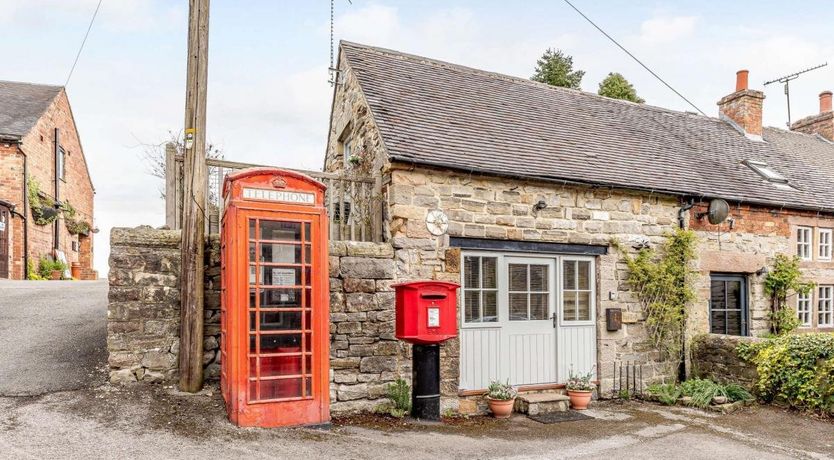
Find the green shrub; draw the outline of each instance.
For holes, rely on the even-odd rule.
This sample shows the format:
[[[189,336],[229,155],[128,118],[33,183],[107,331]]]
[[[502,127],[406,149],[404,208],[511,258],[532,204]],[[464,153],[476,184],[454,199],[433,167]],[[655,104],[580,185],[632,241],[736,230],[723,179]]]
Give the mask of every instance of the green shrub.
[[[800,409],[815,411],[834,411],[834,334],[830,333],[785,335],[754,345],[738,346],[737,352],[741,358],[756,365],[758,376],[756,389],[760,397],[766,401],[780,401]]]
[[[39,267],[36,267],[34,259],[29,259],[27,265],[27,280],[44,280],[39,271]]]
[[[751,393],[747,389],[740,385],[736,384],[729,384],[724,386],[724,391],[729,400],[733,402],[740,401],[751,401],[755,399]]]
[[[394,382],[387,385],[386,390],[386,395],[393,405],[390,412],[393,415],[397,417],[402,417],[410,412],[411,408],[411,389],[409,384],[405,380],[400,378]]]
[[[488,391],[487,395],[490,399],[497,400],[511,400],[517,396],[517,390],[510,385],[509,382],[505,383],[498,381],[492,381],[488,387]]]
[[[675,405],[680,397],[681,395],[681,390],[679,386],[674,384],[653,384],[648,387],[648,392],[656,397],[663,405]]]
[[[722,396],[727,398],[727,394],[723,386],[707,379],[691,379],[681,383],[681,391],[683,395],[691,398],[689,405],[701,408],[705,408],[709,406],[714,398]]]
[[[67,268],[66,264],[59,260],[54,260],[45,256],[42,256],[39,262],[38,273],[41,279],[50,279],[52,271],[60,271],[63,273]]]

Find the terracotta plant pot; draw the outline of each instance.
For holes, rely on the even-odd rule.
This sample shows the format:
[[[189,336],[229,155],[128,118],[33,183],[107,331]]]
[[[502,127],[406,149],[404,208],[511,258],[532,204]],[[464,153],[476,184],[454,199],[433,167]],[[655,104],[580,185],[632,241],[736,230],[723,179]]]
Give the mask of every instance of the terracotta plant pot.
[[[592,391],[568,390],[568,395],[570,399],[571,407],[575,410],[585,410],[587,409],[592,397]]]
[[[515,398],[508,400],[499,400],[488,398],[488,402],[489,408],[495,418],[503,419],[505,418],[509,418],[513,411],[514,406]]]
[[[63,272],[59,270],[52,270],[50,274],[50,279],[53,280],[61,280],[62,278]]]
[[[71,277],[76,280],[80,279],[81,268],[81,264],[77,262],[73,262],[71,266]]]

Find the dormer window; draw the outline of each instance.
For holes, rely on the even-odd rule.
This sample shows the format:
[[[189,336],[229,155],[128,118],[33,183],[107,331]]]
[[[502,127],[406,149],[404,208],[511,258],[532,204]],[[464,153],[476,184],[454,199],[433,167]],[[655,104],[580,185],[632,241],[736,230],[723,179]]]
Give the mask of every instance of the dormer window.
[[[787,178],[778,173],[767,165],[767,163],[761,161],[745,160],[743,163],[769,182],[776,184],[787,184],[788,182]]]

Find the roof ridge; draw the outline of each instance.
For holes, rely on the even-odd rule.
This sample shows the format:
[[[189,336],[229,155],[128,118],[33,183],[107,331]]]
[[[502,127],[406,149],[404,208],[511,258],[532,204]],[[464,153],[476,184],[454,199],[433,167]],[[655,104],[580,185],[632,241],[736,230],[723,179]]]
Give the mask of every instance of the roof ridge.
[[[40,87],[56,89],[56,90],[65,89],[64,85],[55,85],[29,82],[12,80],[6,80],[0,79],[0,84],[7,83],[21,85],[35,86]]]
[[[603,100],[609,103],[624,104],[648,110],[698,117],[724,123],[718,116],[703,115],[685,110],[676,110],[645,103],[640,103],[619,99],[615,99],[584,90],[556,86],[531,80],[526,78],[480,69],[473,67],[391,49],[344,40],[340,40],[340,45],[347,45],[368,50],[393,57],[404,58],[443,68],[451,68],[485,76],[532,86],[559,92],[566,92],[583,95]]]

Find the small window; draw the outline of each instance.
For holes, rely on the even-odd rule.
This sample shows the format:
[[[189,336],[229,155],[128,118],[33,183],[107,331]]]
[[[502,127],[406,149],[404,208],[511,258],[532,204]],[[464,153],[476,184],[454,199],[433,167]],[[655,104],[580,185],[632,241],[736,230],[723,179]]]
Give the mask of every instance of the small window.
[[[563,261],[563,284],[562,288],[563,302],[563,311],[562,316],[563,322],[580,321],[591,321],[592,299],[592,278],[591,265],[590,261],[580,260],[566,260]]]
[[[751,160],[747,160],[743,162],[746,165],[769,182],[780,184],[787,184],[788,180],[783,176],[772,169],[764,162]]]
[[[79,248],[78,247],[78,242],[74,240],[72,241],[71,242],[71,248],[73,252],[78,252]]]
[[[808,227],[797,227],[797,254],[801,259],[806,260],[811,260],[812,229]]]
[[[818,229],[818,258],[821,260],[831,260],[832,254],[832,229]]]
[[[834,326],[834,286],[827,285],[829,286],[820,286],[818,289],[819,296],[818,303],[818,327],[829,327]]]
[[[65,160],[66,154],[65,150],[61,147],[59,147],[59,151],[56,160],[56,173],[58,177],[63,180],[65,179]]]
[[[463,286],[464,323],[482,323],[498,321],[497,304],[497,257],[465,256],[462,276]]]
[[[549,265],[543,264],[509,263],[508,267],[509,289],[509,321],[518,321],[547,320],[549,308],[549,278]]]
[[[342,145],[342,149],[344,164],[345,167],[348,168],[351,166],[351,157],[353,153],[353,149],[352,140],[346,138]]]
[[[801,326],[805,326],[806,327],[811,326],[811,320],[812,308],[811,310],[812,295],[810,291],[807,293],[797,293],[797,315]]]

